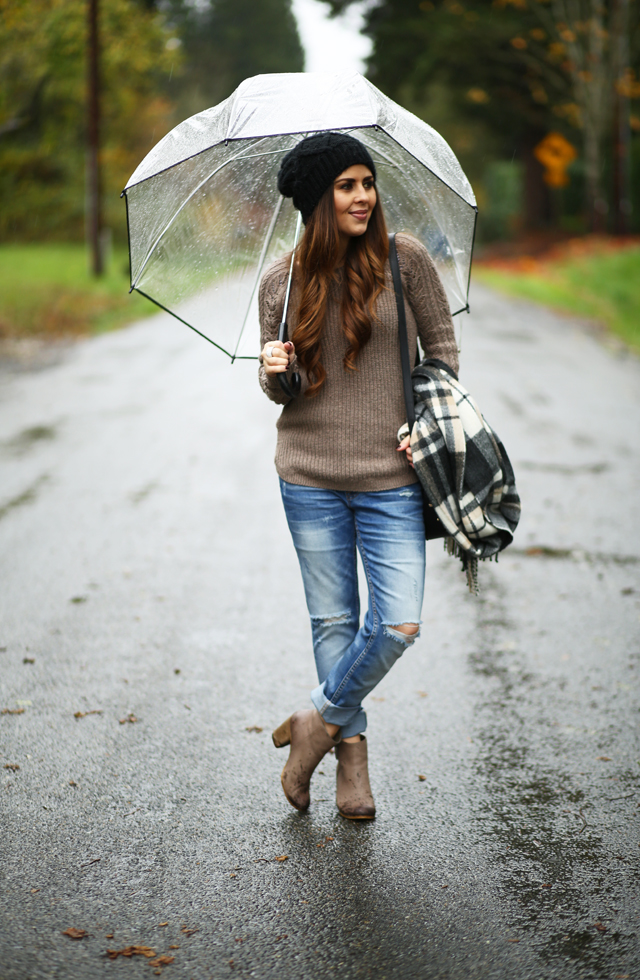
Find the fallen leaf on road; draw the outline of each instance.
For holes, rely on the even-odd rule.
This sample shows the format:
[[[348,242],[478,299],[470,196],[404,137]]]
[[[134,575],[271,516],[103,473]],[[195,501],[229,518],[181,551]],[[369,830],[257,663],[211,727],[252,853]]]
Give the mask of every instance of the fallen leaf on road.
[[[244,728],[248,732],[252,732],[261,733],[263,730],[263,728],[259,726],[254,725]]]
[[[74,927],[71,927],[66,930],[62,932],[62,934],[72,939],[76,940],[80,940],[88,935],[86,931],[81,929],[78,929]]]
[[[114,934],[106,934],[105,938],[111,939],[114,938]]]
[[[122,725],[128,723],[136,723],[138,720],[136,716],[132,713],[129,713],[124,719],[120,719],[119,722]]]
[[[277,941],[288,938],[288,934],[282,934],[284,935],[277,936],[275,941]]]
[[[31,894],[35,894],[39,892],[41,890],[38,888],[32,888],[31,890]]]
[[[609,757],[604,756],[600,756],[596,758],[599,761],[607,761],[605,762],[612,761],[613,760]]]
[[[175,958],[176,957],[164,954],[159,956],[154,959],[149,959],[149,965],[155,967],[163,966],[168,965],[174,962]]]
[[[550,888],[553,886],[550,884],[543,884],[539,887],[544,888]]]
[[[164,921],[166,922],[159,923],[158,926],[159,927],[165,927],[169,925],[168,921]]]
[[[323,842],[322,843],[318,843],[316,846],[319,848],[323,848],[327,845]]]
[[[13,709],[5,708],[0,711],[0,714],[5,715],[19,715],[25,712],[24,708]]]
[[[6,764],[5,763],[4,768],[10,770],[14,772],[20,770],[20,766],[17,764]]]
[[[326,836],[325,839],[327,841],[333,841],[334,839],[334,837],[330,836]]]
[[[78,784],[73,780],[70,780],[69,782],[69,786],[76,787],[77,787]]]
[[[418,775],[418,779],[421,781],[425,781],[427,777],[425,775],[419,774]]]
[[[99,715],[104,712],[100,709],[91,710],[84,712],[80,711],[74,712],[74,718],[79,719],[83,718],[90,715]]]
[[[89,599],[87,595],[79,595],[71,598],[70,602],[74,604],[80,604],[85,602]]]
[[[187,938],[200,931],[196,928],[189,928],[184,924],[181,929],[181,931]]]
[[[121,956],[129,958],[135,955],[141,955],[150,958],[156,955],[155,950],[152,949],[146,946],[138,945],[132,945],[120,950],[107,950],[106,954],[108,958],[114,960]]]
[[[35,664],[35,658],[25,657],[23,659],[23,664]]]
[[[596,922],[595,924],[594,922],[594,928],[599,932],[603,933],[607,931],[607,927],[600,922]]]
[[[174,669],[174,675],[179,675],[181,672],[182,671],[178,668]]]
[[[506,941],[513,943],[519,943],[520,941],[520,939],[509,939]]]
[[[419,690],[416,693],[421,697],[426,697],[428,696],[428,692],[427,692]]]
[[[288,855],[282,855],[280,856],[276,856],[275,859],[276,861],[281,862],[288,860]]]
[[[174,950],[178,949],[181,947],[178,945],[171,945],[170,944],[169,949]]]
[[[98,857],[96,858],[91,860],[79,866],[81,868],[87,867],[96,863],[100,863],[101,859],[102,858]]]

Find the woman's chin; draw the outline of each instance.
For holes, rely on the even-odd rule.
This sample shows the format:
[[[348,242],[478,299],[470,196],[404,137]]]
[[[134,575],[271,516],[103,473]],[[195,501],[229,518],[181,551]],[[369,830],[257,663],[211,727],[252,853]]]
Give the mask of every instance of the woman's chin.
[[[358,223],[358,225],[352,226],[348,232],[350,237],[359,237],[363,235],[366,231],[368,226],[368,222],[364,223]]]

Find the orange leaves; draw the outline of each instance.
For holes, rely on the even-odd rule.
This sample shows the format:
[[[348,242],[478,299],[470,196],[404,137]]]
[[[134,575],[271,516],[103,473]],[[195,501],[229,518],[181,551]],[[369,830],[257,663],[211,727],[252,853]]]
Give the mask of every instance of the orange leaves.
[[[143,945],[132,945],[119,950],[107,950],[106,955],[108,959],[114,960],[121,956],[125,958],[128,958],[139,955],[148,958],[155,957],[156,955],[155,950]]]
[[[88,934],[85,930],[74,928],[76,927],[70,927],[61,933],[72,940],[80,940],[86,937]]]

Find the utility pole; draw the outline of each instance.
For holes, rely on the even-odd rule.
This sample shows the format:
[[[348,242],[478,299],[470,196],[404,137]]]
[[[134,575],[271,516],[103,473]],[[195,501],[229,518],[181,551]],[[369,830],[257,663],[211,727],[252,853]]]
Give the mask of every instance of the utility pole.
[[[617,37],[615,39],[617,49],[615,53],[616,80],[614,110],[614,149],[613,174],[614,232],[619,235],[626,235],[629,230],[629,218],[631,211],[630,146],[629,73],[629,0],[617,0],[614,16]]]
[[[87,207],[86,224],[87,236],[91,257],[91,271],[96,277],[103,274],[103,262],[101,237],[102,227],[100,166],[99,156],[100,144],[100,89],[98,13],[98,0],[88,0],[87,114],[87,164],[86,169],[87,191],[86,195]]]

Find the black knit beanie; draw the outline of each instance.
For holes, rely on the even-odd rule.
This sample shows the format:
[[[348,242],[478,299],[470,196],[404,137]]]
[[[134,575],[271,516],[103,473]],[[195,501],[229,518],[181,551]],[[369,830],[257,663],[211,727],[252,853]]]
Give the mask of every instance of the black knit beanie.
[[[325,132],[307,138],[298,143],[282,160],[277,179],[278,189],[283,196],[293,198],[294,207],[300,211],[305,225],[326,190],[343,171],[356,164],[362,164],[369,167],[375,179],[376,171],[371,155],[363,143],[351,136],[341,133]]]

